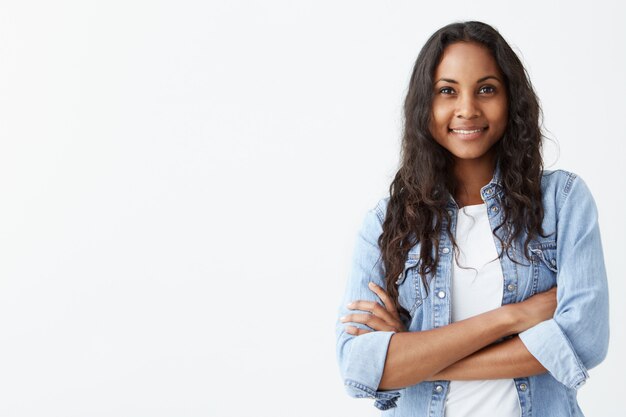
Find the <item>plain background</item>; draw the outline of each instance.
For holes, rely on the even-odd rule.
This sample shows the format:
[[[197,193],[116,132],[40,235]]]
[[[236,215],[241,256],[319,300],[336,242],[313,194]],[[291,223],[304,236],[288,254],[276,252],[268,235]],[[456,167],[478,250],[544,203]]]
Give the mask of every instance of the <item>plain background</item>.
[[[572,2],[558,1],[524,2],[308,1],[3,1],[0,6],[0,416],[376,416],[371,400],[353,400],[345,394],[335,362],[334,328],[338,304],[345,286],[356,233],[367,210],[385,195],[398,163],[402,103],[414,61],[421,46],[435,29],[456,20],[481,20],[496,26],[521,55],[542,102],[547,132],[546,167],[573,170],[587,182],[598,203],[611,295],[611,345],[607,361],[591,371],[591,379],[580,391],[580,404],[588,416],[622,417],[626,342],[624,291],[625,177],[624,173],[626,41],[625,7],[617,1]]]

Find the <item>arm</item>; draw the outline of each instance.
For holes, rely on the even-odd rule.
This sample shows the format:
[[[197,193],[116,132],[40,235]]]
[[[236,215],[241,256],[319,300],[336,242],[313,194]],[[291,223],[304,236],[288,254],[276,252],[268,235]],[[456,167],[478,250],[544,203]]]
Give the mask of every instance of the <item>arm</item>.
[[[523,377],[541,374],[547,371],[541,364],[526,348],[517,335],[516,336],[506,341],[491,345],[466,357],[428,378],[428,380],[469,380],[492,379],[503,379]]]
[[[383,273],[377,239],[382,231],[382,212],[379,206],[368,213],[358,236],[353,258],[352,273],[339,312],[340,316],[347,316],[345,321],[353,323],[355,332],[338,320],[336,328],[338,362],[348,393],[354,397],[369,397],[378,399],[374,405],[384,410],[395,406],[395,401],[401,395],[397,390],[383,391],[391,388],[408,386],[419,382],[459,360],[503,337],[528,328],[552,315],[554,308],[554,294],[546,295],[540,294],[521,303],[504,306],[486,313],[440,328],[422,332],[406,333],[396,333],[392,331],[382,331],[368,332],[367,321],[353,316],[373,316],[363,314],[351,315],[347,305],[354,300],[377,302],[376,295],[367,287],[370,280],[382,286]]]
[[[356,335],[347,328],[341,320],[337,320],[335,329],[336,337],[336,353],[340,371],[346,389],[349,395],[356,398],[376,398],[375,407],[384,410],[394,407],[400,392],[379,392],[378,387],[383,370],[387,350],[393,331],[379,331],[360,335]],[[376,241],[382,232],[383,209],[381,200],[376,207],[367,213],[357,236],[353,253],[351,273],[347,282],[346,289],[338,311],[340,317],[350,314],[348,304],[356,300],[366,300],[377,302],[376,296],[369,290],[368,283],[373,282],[379,285],[383,285],[384,272],[380,258],[380,251]],[[354,322],[353,329],[363,331],[367,330],[367,326],[360,323]]]
[[[492,344],[456,362],[442,370],[425,379],[429,381],[442,380],[466,380],[510,378],[523,377],[544,373],[547,371],[526,348],[517,335],[516,336],[512,339],[499,343]],[[352,314],[348,317],[342,318],[342,322],[352,321],[365,324],[375,331],[387,331],[402,332],[406,331],[388,295],[382,288],[372,285],[371,289],[380,299],[384,303],[384,308],[375,302],[356,302],[357,306],[350,307],[371,312],[371,314]],[[553,315],[556,307],[556,287],[532,300],[534,312],[542,311],[546,319]],[[370,331],[348,326],[345,330],[356,335],[370,333]],[[520,310],[520,306],[512,306],[511,314],[516,310]],[[518,322],[522,320],[519,316]],[[394,372],[390,370],[384,372]]]
[[[539,324],[519,334],[520,339],[528,350],[550,373],[557,380],[569,388],[579,388],[588,378],[587,370],[597,365],[605,358],[608,347],[609,331],[608,290],[596,208],[594,201],[585,183],[579,178],[570,173],[563,191],[559,191],[561,200],[557,206],[557,287],[557,307],[554,317]]]
[[[435,329],[426,331],[397,333],[391,339],[379,389],[391,389],[413,385],[428,379],[466,357],[501,338],[515,333],[528,326],[527,320],[534,320],[531,316],[519,316],[516,309],[518,305],[507,305],[476,316]]]

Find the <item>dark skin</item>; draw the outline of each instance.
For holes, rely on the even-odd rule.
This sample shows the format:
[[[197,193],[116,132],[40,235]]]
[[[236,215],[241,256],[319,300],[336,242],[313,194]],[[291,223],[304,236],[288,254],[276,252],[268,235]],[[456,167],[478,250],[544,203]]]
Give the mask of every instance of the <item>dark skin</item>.
[[[515,378],[545,373],[546,369],[531,355],[519,338],[516,336],[506,341],[495,344],[490,344],[467,355],[437,371],[424,377],[420,380],[410,379],[415,382],[403,385],[387,386],[382,380],[379,389],[396,389],[423,381],[446,380],[469,380]],[[471,338],[475,331],[473,326],[464,326],[473,319],[478,327],[482,327],[492,320],[498,321],[504,318],[506,323],[517,322],[517,332],[522,331],[541,321],[552,316],[556,307],[556,287],[546,292],[527,299],[528,304],[518,311],[506,312],[504,307],[434,330],[447,334],[446,328],[457,326],[457,331],[448,333],[456,341],[451,344],[446,340],[446,334],[437,340],[442,346],[433,346],[432,354],[440,357],[445,356],[442,352],[453,352],[449,345],[461,346],[463,338]],[[356,301],[347,307],[352,310],[368,311],[370,313],[355,313],[342,318],[342,322],[354,322],[364,324],[373,330],[367,330],[348,325],[345,332],[357,336],[374,331],[396,331],[391,340],[407,330],[400,319],[398,312],[393,307],[388,295],[380,286],[370,282],[370,289],[379,297],[383,304],[367,301]],[[523,315],[530,310],[534,310],[525,318],[530,320],[515,318],[517,313]],[[384,373],[393,373],[390,360],[389,370],[386,362]],[[388,357],[392,355],[390,342]],[[509,320],[508,313],[512,313],[513,319]],[[518,304],[507,306],[518,308]],[[514,329],[516,325],[506,324]],[[442,350],[443,345],[449,346]],[[415,334],[426,332],[411,332]]]
[[[382,304],[361,300],[351,303],[347,308],[367,312],[351,314],[342,318],[342,322],[362,323],[372,330],[364,330],[348,324],[345,332],[357,336],[373,331],[394,331],[390,341],[382,377],[378,389],[382,390],[397,389],[430,380],[475,380],[524,377],[543,373],[547,371],[529,352],[516,334],[552,317],[556,308],[556,288],[536,295],[520,303],[506,305],[449,325],[425,331],[407,332],[385,290],[371,283],[370,288],[381,300]],[[474,43],[458,42],[447,47],[434,74],[433,99],[430,130],[433,137],[439,144],[450,152],[454,159],[454,172],[458,186],[454,198],[459,207],[483,203],[479,190],[493,178],[495,163],[493,145],[500,140],[506,128],[508,113],[507,93],[503,83],[500,69],[487,49]],[[515,336],[503,342],[494,343],[506,336]]]
[[[449,152],[454,160],[454,174],[458,187],[455,199],[459,207],[482,203],[480,188],[489,182],[493,175],[495,165],[494,146],[502,137],[506,129],[508,118],[508,96],[499,67],[489,51],[484,47],[475,43],[459,42],[446,47],[440,63],[435,69],[430,127],[430,131],[435,141]]]

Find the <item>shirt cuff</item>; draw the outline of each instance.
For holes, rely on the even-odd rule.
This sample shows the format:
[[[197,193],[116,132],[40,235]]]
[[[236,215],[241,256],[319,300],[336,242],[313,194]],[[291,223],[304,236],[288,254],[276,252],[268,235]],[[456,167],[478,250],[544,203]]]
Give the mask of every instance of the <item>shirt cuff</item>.
[[[529,351],[548,371],[556,380],[569,388],[577,389],[584,384],[589,376],[585,367],[573,348],[569,340],[560,327],[554,319],[550,319],[540,323],[529,329],[519,334],[521,340]]]
[[[394,332],[375,331],[352,337],[345,341],[344,349],[349,350],[343,352],[344,370],[343,368],[344,384],[349,395],[356,398],[374,398],[376,407],[381,410],[385,410],[395,407],[397,399],[401,396],[399,390],[381,391],[377,390],[383,373],[389,342]]]

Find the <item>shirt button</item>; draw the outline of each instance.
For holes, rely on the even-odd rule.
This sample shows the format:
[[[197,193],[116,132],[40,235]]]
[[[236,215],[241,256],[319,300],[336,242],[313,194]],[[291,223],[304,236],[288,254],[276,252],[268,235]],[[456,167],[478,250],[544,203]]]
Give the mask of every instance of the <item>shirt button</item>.
[[[439,291],[437,294],[438,297],[442,299],[445,298],[446,293],[443,291]]]
[[[448,254],[450,251],[451,250],[447,247],[444,247],[442,250],[442,251],[444,254]]]
[[[513,284],[509,284],[507,287],[507,289],[510,293],[511,292],[515,291],[516,287],[517,286]]]
[[[526,391],[527,389],[527,385],[525,383],[521,383],[519,386],[520,390],[522,391]]]
[[[491,195],[493,193],[493,189],[492,188],[488,188],[485,192],[487,195]]]
[[[453,211],[451,210],[447,210],[448,215],[451,216],[453,215]]]
[[[440,385],[436,385],[435,390],[438,394],[439,393],[443,391],[443,387]]]
[[[499,207],[494,205],[494,206],[491,207],[491,210],[493,213],[497,213],[499,211]]]

